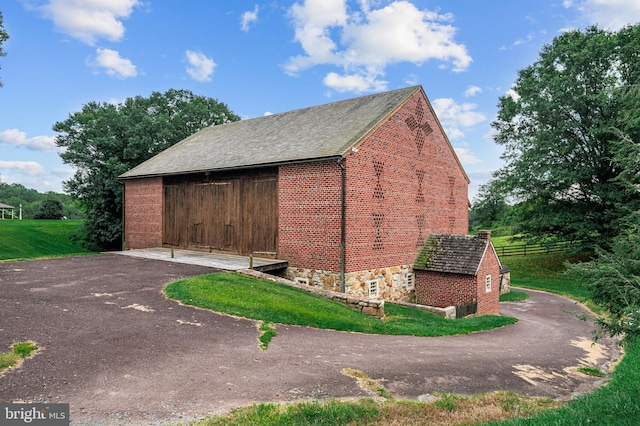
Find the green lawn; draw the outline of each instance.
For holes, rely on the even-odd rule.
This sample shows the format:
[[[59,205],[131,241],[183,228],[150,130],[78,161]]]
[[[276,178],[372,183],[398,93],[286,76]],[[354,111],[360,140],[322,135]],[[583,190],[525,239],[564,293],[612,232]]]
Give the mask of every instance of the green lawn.
[[[500,295],[499,301],[502,302],[517,302],[525,300],[529,298],[529,296],[527,293],[520,291],[511,289],[510,292]]]
[[[434,314],[385,302],[385,321],[381,321],[352,310],[343,305],[295,288],[234,273],[208,275],[184,279],[168,285],[165,290],[167,296],[187,304],[216,311],[272,323],[298,325],[337,330],[379,334],[429,336],[439,336],[470,333],[476,331],[487,330],[515,323],[515,318],[491,315],[457,320],[445,319]]]
[[[0,261],[7,260],[16,260],[77,255],[90,253],[71,240],[70,236],[82,228],[83,220],[0,220]]]
[[[575,262],[586,259],[576,256],[564,256],[560,253],[550,253],[548,254],[536,254],[524,256],[514,256],[504,257],[500,260],[503,264],[511,269],[511,285],[514,286],[546,291],[566,296],[583,302],[590,298],[590,293],[587,287],[576,281],[574,277],[564,274],[565,268],[564,264],[566,261]]]

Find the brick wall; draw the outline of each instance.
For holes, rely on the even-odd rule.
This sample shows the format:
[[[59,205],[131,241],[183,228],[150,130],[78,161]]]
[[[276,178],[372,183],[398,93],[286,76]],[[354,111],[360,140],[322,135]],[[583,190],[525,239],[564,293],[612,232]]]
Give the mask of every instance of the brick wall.
[[[125,187],[124,219],[125,249],[133,249],[155,247],[162,246],[163,188],[163,181],[161,177],[130,180],[124,181]]]
[[[498,259],[490,242],[480,267],[477,276],[477,312],[479,315],[488,314],[499,314],[500,276],[500,267]],[[487,293],[486,288],[486,277],[491,275],[491,292]]]
[[[440,307],[455,306],[464,303],[472,303],[473,299],[477,298],[477,284],[476,277],[471,275],[451,274],[417,270],[415,273],[415,291],[417,303],[432,306]]]
[[[466,234],[468,229],[468,182],[421,91],[419,91],[360,144],[356,151],[346,156],[347,183],[347,271],[370,270],[381,267],[411,264],[429,233]]]
[[[347,195],[346,218],[346,270],[350,292],[358,293],[363,284],[351,283],[353,277],[377,276],[393,268],[405,268],[413,263],[427,236],[432,233],[466,234],[468,227],[468,182],[423,93],[419,91],[368,136],[345,158]],[[289,277],[307,277],[326,288],[339,288],[340,257],[341,195],[341,170],[336,161],[287,165],[279,168],[279,238],[278,257],[290,261]],[[406,292],[402,286],[387,285],[385,297],[391,299],[406,299]]]
[[[278,205],[279,210],[278,233],[278,257],[287,260],[290,266],[337,272],[341,271],[341,251],[340,247],[341,231],[341,170],[336,160],[331,162],[306,163],[280,166],[278,180]]]

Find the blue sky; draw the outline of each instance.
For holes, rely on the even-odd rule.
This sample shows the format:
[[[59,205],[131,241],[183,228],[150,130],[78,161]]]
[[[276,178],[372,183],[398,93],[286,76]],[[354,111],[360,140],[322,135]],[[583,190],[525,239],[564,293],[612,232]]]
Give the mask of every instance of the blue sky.
[[[183,89],[226,103],[232,111],[246,119],[418,84],[424,87],[471,181],[469,196],[472,200],[479,186],[489,180],[493,171],[501,167],[501,148],[492,141],[490,124],[496,116],[498,98],[509,91],[519,70],[534,62],[541,48],[562,32],[595,24],[613,30],[640,21],[639,0],[448,0],[366,0],[228,1],[200,0],[3,0],[0,7],[10,39],[3,46],[7,56],[0,59],[0,79],[4,85],[0,90],[0,181],[20,184],[42,191],[62,192],[62,181],[71,177],[75,170],[61,161],[54,140],[53,124],[66,118],[90,101],[118,103],[131,96],[149,96],[154,90]]]

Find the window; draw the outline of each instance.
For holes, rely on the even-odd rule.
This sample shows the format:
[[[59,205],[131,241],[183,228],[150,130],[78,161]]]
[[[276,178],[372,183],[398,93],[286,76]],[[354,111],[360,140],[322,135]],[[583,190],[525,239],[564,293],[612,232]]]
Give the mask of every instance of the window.
[[[295,277],[294,282],[298,284],[307,285],[309,284],[309,279],[307,278],[299,277]]]
[[[413,290],[415,286],[415,277],[413,273],[408,273],[406,279],[406,285],[408,290]]]
[[[492,291],[491,286],[491,275],[487,275],[486,278],[486,293],[488,293]]]
[[[366,284],[368,291],[369,298],[378,298],[379,296],[379,281],[377,280],[369,280],[365,282],[367,283]]]

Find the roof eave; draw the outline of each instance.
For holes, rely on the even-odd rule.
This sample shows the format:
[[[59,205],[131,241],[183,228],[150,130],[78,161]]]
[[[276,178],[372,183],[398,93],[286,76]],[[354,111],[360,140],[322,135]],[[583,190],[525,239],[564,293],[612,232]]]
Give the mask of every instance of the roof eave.
[[[129,180],[145,178],[182,175],[186,175],[210,172],[224,172],[255,169],[271,167],[277,167],[285,165],[294,164],[310,163],[330,161],[339,161],[351,151],[349,151],[343,155],[335,155],[303,159],[289,160],[269,163],[251,164],[239,166],[210,169],[205,169],[182,171],[162,173],[138,174],[130,176],[124,176],[128,173],[119,176],[117,180]]]

